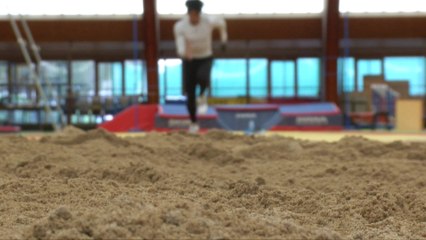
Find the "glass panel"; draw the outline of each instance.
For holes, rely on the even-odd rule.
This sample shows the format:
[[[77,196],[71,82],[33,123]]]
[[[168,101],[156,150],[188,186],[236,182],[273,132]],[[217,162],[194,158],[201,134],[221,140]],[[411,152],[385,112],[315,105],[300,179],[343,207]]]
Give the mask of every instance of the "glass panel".
[[[298,96],[307,97],[319,97],[320,85],[320,62],[319,58],[300,58],[297,60],[298,88]]]
[[[8,67],[7,62],[3,61],[0,61],[0,105],[5,104],[8,102],[8,98],[9,94],[8,89]],[[7,120],[8,115],[7,111],[0,111],[0,124],[5,124],[3,123],[8,122],[8,118]]]
[[[43,88],[45,94],[48,99],[52,101],[57,99],[66,95],[67,89],[67,80],[68,76],[67,63],[64,61],[42,61],[42,67],[41,80],[40,82]]]
[[[246,96],[247,77],[246,68],[246,59],[219,59],[214,61],[213,66],[212,73],[211,92],[212,96],[217,97],[237,97]]]
[[[316,13],[321,13],[324,8],[324,1],[320,0],[300,0],[296,1],[290,0],[263,0],[261,5],[257,1],[237,0],[202,0],[206,4],[202,11],[211,14],[273,14]],[[168,0],[157,0],[157,7],[159,14],[184,14],[186,11],[184,1]],[[284,7],[276,7],[278,6],[286,6]]]
[[[161,98],[164,99],[168,96],[182,96],[182,61],[179,59],[162,59],[157,63],[159,64],[160,94]]]
[[[369,60],[363,59],[359,59],[357,65],[357,71],[358,91],[363,91],[364,87],[364,77],[367,75],[381,75],[382,73],[382,60],[378,59]]]
[[[126,60],[125,63],[125,95],[147,95],[147,81],[145,67],[144,62],[140,60]]]
[[[122,65],[119,61],[114,63],[99,63],[99,78],[100,90],[99,95],[102,96],[120,96],[122,93]]]
[[[295,97],[295,65],[294,61],[273,61],[271,64],[271,71],[272,97]]]
[[[14,74],[14,78],[12,82],[13,94],[11,101],[15,104],[31,104],[35,103],[36,95],[36,91],[35,87],[34,82],[30,74],[30,70],[26,64],[18,64],[13,67]]]
[[[3,101],[3,97],[4,98],[8,96],[8,67],[7,62],[1,61],[0,62],[0,101]]]
[[[267,97],[267,88],[268,80],[267,82],[268,68],[268,60],[266,59],[250,59],[249,61],[250,87],[250,96],[253,97]]]
[[[82,96],[95,96],[95,61],[72,61],[72,86],[74,94]]]
[[[353,92],[355,89],[355,59],[353,58],[339,58],[338,61],[338,75],[339,91],[343,90],[345,92]]]
[[[0,84],[6,84],[8,81],[8,74],[7,70],[8,70],[7,66],[7,62],[1,61],[0,62]]]
[[[410,85],[410,95],[424,95],[425,93],[425,59],[424,57],[386,57],[384,61],[385,75],[385,79],[388,81],[402,81],[407,80]]]

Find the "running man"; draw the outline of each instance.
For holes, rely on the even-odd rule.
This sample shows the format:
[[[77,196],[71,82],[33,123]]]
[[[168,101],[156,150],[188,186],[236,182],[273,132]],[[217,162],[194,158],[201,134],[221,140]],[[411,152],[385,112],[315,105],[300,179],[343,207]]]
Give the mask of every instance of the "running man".
[[[187,15],[177,22],[174,26],[174,32],[177,51],[178,56],[183,58],[184,84],[187,100],[187,106],[191,121],[189,129],[189,133],[196,133],[200,130],[197,120],[197,114],[206,114],[208,109],[207,100],[208,90],[210,86],[210,78],[213,59],[212,40],[212,34],[214,29],[218,29],[220,33],[222,45],[222,50],[224,50],[226,45],[227,39],[226,23],[223,18],[207,16],[201,12],[204,3],[199,0],[186,0]],[[197,86],[200,86],[199,94],[197,99]]]

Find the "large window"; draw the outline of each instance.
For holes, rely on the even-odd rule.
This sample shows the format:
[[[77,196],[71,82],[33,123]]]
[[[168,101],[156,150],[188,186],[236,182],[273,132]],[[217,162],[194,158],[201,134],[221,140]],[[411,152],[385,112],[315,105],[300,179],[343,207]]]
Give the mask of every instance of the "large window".
[[[7,66],[7,62],[1,61],[0,62],[0,84],[6,84],[8,80],[7,80],[8,75],[7,68],[8,70]]]
[[[267,82],[268,72],[268,60],[266,59],[251,59],[248,61],[249,65],[249,75],[250,95],[251,97],[260,98],[266,98],[267,96],[267,88],[268,80]]]
[[[212,96],[217,97],[236,97],[247,96],[247,73],[246,69],[247,65],[245,59],[219,59],[214,61],[213,66],[212,73],[211,92]]]
[[[410,86],[410,95],[425,95],[425,83],[426,79],[425,70],[425,57],[386,57],[384,60],[385,76],[386,81],[408,81]]]
[[[262,98],[267,96],[267,70],[268,63],[267,59],[251,59],[247,61],[246,59],[219,59],[214,61],[211,76],[211,95],[215,97],[236,97],[247,96],[247,81],[250,80],[250,93],[252,97],[257,97]],[[173,96],[180,96],[183,94],[182,63],[181,59],[161,59],[159,62],[159,81],[160,95],[162,99]],[[248,78],[247,74],[247,69],[248,65],[250,70]]]
[[[355,59],[353,58],[347,57],[349,58],[339,58],[338,61],[338,77],[339,91],[348,92],[353,92],[355,89]]]
[[[41,80],[40,82],[42,86],[46,96],[50,99],[56,99],[61,96],[65,96],[67,89],[67,81],[68,77],[67,62],[65,61],[42,61],[42,69]]]
[[[296,93],[295,88],[296,79],[295,68],[295,61],[271,61],[271,85],[272,97],[294,97]]]
[[[119,0],[121,1],[113,0],[75,0],[71,1],[67,0],[36,0],[38,1],[30,0],[2,0],[5,1],[0,8],[0,15],[14,14],[33,15],[126,15],[143,14],[143,2],[140,0]]]
[[[19,104],[27,104],[34,103],[36,98],[36,91],[33,78],[32,77],[31,72],[27,64],[14,64],[13,67],[13,72],[12,89],[13,93],[12,98],[12,103]]]
[[[121,72],[123,71],[121,62],[116,62],[112,63],[99,63],[98,68],[99,66],[99,78],[100,90],[99,95],[102,96],[118,96],[122,94],[123,73]]]
[[[145,67],[144,62],[140,60],[126,60],[125,63],[125,95],[142,95],[140,94],[146,95],[147,93],[147,83]]]
[[[380,59],[359,59],[357,63],[357,75],[358,91],[363,91],[364,89],[364,77],[370,75],[381,75],[382,73],[382,60]]]
[[[182,61],[179,59],[160,59],[158,65],[159,63],[159,81],[160,95],[163,99],[169,96],[181,96],[183,87],[182,84]]]
[[[271,61],[271,81],[272,97],[285,97],[289,98],[300,97],[313,97],[315,98],[319,97],[320,87],[320,62],[319,58],[300,58],[296,60],[289,60]]]
[[[319,97],[320,87],[320,62],[319,58],[299,58],[297,61],[297,76],[298,86],[298,96],[305,97]]]
[[[260,4],[258,1],[238,0],[202,0],[205,4],[203,11],[210,14],[291,14],[322,13],[324,6],[324,1],[322,0],[264,0]],[[157,9],[160,14],[183,14],[186,12],[185,1],[169,0],[157,0]],[[281,6],[283,7],[276,7]]]
[[[384,1],[374,0],[340,0],[340,12],[363,13],[411,13],[426,12],[426,2],[423,0],[388,0]]]
[[[3,98],[7,96],[8,92],[8,71],[7,62],[0,61],[0,98]]]
[[[81,96],[95,96],[95,61],[72,61],[72,84],[74,94]]]
[[[386,57],[382,59],[357,59],[355,68],[355,58],[340,58],[338,62],[338,67],[339,89],[342,89],[346,92],[359,91],[364,91],[364,77],[371,75],[383,75],[386,81],[408,81],[410,87],[409,91],[410,95],[417,96],[426,94],[426,61],[425,57],[407,56],[409,57]],[[355,83],[355,72],[357,77]]]

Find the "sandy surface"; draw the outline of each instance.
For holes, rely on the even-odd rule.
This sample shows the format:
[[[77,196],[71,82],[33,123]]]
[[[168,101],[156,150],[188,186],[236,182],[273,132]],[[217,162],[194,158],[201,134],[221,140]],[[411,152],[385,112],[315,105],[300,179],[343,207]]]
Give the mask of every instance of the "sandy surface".
[[[169,239],[273,239],[426,239],[426,143],[381,143],[355,137],[348,137],[336,143],[300,141],[289,138],[237,136],[215,130],[203,136],[188,135],[184,133],[162,134],[149,134],[145,137],[122,139],[100,130],[85,133],[73,128],[68,128],[62,133],[44,138],[39,141],[31,141],[21,137],[0,137],[0,238],[27,239],[138,239],[142,238]]]

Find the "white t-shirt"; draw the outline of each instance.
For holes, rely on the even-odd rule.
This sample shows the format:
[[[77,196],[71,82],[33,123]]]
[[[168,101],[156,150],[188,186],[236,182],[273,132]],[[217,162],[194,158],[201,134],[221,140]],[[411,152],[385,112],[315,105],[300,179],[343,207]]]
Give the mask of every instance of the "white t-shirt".
[[[219,29],[222,43],[226,43],[227,39],[226,23],[224,19],[216,16],[208,16],[201,14],[200,18],[200,22],[196,25],[191,24],[187,15],[176,23],[174,26],[174,32],[176,44],[177,52],[178,56],[183,58],[189,55],[195,59],[204,58],[212,56],[213,52],[212,47],[212,33],[215,28]]]

